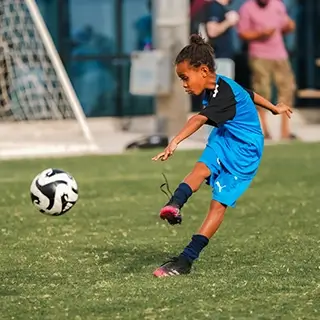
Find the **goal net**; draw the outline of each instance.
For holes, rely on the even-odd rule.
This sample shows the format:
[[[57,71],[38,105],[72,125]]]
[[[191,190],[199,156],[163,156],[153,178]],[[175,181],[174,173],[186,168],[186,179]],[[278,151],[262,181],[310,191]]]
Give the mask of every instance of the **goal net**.
[[[84,114],[51,38],[34,0],[1,0],[0,5],[0,158],[11,157],[20,157],[43,155],[73,153],[79,153],[97,150],[96,146]]]

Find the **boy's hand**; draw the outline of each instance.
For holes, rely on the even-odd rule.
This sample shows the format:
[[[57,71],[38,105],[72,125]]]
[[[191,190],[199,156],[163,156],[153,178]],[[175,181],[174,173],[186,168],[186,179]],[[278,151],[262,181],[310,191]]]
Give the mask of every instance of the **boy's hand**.
[[[173,141],[171,141],[167,147],[166,146],[165,150],[154,157],[152,159],[153,161],[157,161],[157,160],[161,159],[161,161],[165,161],[166,160],[173,154],[176,149],[178,145],[178,144]]]
[[[273,113],[273,114],[277,115],[278,114],[283,114],[285,113],[289,119],[290,117],[291,119],[291,114],[293,113],[292,108],[283,103],[278,103],[276,106],[276,108]]]

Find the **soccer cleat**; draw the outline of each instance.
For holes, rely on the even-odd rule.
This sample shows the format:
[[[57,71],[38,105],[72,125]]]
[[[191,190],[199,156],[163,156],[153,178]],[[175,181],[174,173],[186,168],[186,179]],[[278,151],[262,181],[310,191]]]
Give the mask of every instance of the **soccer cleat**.
[[[180,212],[180,208],[178,205],[169,202],[169,203],[160,210],[160,218],[164,220],[167,220],[169,224],[173,225],[177,224],[181,224],[182,220],[182,217]]]
[[[181,256],[171,258],[171,259],[163,264],[153,272],[154,276],[159,278],[161,277],[176,276],[180,275],[189,274],[191,270],[192,265],[184,256],[180,255]]]

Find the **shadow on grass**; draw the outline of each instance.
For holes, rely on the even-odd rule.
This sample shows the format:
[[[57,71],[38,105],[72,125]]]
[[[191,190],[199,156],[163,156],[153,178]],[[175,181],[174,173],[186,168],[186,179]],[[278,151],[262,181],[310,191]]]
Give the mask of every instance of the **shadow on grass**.
[[[10,296],[19,296],[20,294],[20,293],[14,290],[12,290],[0,289],[0,295],[1,297]]]
[[[150,269],[155,268],[167,260],[174,255],[169,253],[165,252],[159,248],[140,246],[142,247],[122,247],[106,246],[101,248],[95,248],[94,250],[90,250],[90,253],[93,253],[100,258],[96,260],[99,265],[108,265],[109,267],[117,269],[117,272],[124,273],[134,273],[145,272],[144,269]]]

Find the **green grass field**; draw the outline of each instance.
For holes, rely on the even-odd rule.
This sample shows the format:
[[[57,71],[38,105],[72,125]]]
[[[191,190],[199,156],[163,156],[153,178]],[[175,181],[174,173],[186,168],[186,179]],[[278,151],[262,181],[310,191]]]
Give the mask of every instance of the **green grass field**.
[[[239,201],[236,209],[229,209],[221,228],[205,250],[189,276],[158,279],[152,277],[153,270],[167,258],[180,252],[201,223],[209,204],[211,193],[206,185],[184,207],[184,220],[182,226],[172,227],[158,218],[158,211],[167,199],[159,190],[162,179],[161,172],[165,172],[173,189],[192,167],[200,152],[179,152],[167,163],[152,163],[150,152],[133,153],[124,156],[90,157],[28,161],[3,161],[0,166],[1,246],[0,319],[56,319],[92,320],[105,319],[189,319],[320,319],[320,185],[320,144],[295,144],[291,145],[267,147],[261,168],[250,189]],[[62,168],[72,173],[78,182],[80,195],[77,205],[63,217],[48,217],[36,211],[29,199],[29,186],[35,174],[48,167]]]

